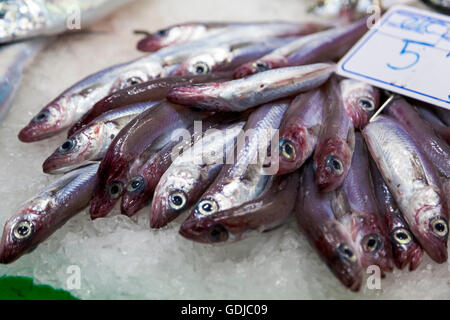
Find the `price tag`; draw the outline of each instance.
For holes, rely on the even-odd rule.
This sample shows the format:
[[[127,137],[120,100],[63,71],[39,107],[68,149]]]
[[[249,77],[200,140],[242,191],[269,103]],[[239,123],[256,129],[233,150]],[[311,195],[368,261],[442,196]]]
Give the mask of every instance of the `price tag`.
[[[446,108],[450,110],[450,17],[448,16],[406,6],[394,6],[382,18],[341,60],[338,65],[338,74],[347,77],[363,81],[384,89]]]

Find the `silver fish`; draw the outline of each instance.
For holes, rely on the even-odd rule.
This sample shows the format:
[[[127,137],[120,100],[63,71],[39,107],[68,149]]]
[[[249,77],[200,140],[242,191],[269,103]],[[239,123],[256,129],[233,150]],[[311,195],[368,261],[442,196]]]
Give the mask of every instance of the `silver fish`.
[[[152,102],[148,103],[140,103],[112,110],[105,113],[96,118],[87,125],[72,135],[47,158],[43,165],[43,172],[51,174],[57,174],[67,172],[90,163],[97,160],[101,160],[106,153],[109,146],[115,137],[124,126],[130,122],[133,118],[157,104],[159,102]]]
[[[214,129],[206,131],[203,137],[189,149],[176,159],[161,178],[155,190],[152,205],[150,212],[150,222],[152,228],[158,228],[165,225],[194,204],[214,179],[217,175],[225,162],[227,154],[231,151],[234,146],[236,138],[244,126],[245,122],[238,122],[238,123],[228,126],[222,130]]]
[[[67,31],[72,28],[84,27],[109,14],[121,6],[124,5],[131,0],[5,0],[0,2],[0,43],[9,42],[13,40],[27,38],[44,35],[52,35]],[[78,22],[79,24],[73,23]]]
[[[5,224],[0,246],[0,263],[10,263],[14,261],[24,254],[32,250],[50,236],[70,219],[88,205],[97,181],[97,171],[99,164],[96,163],[69,173],[63,176],[48,186],[33,198],[25,202],[20,208],[15,215],[10,218]]]
[[[0,121],[4,120],[4,119],[11,108],[13,104],[13,100],[18,88],[20,85],[24,69],[33,61],[35,57],[46,44],[47,40],[40,39],[23,42],[0,46]]]
[[[329,78],[335,69],[335,64],[331,63],[320,63],[302,66],[281,68],[258,73],[243,79],[239,79],[220,83],[211,83],[207,84],[176,87],[170,90],[167,95],[167,99],[172,102],[185,105],[201,107],[202,109],[211,111],[238,112],[243,111],[258,105],[304,92],[320,86]]]
[[[289,100],[276,102],[263,105],[251,114],[244,128],[244,135],[239,136],[235,147],[236,155],[232,163],[227,155],[227,162],[222,168],[218,176],[199,199],[190,215],[181,227],[180,232],[182,235],[190,239],[194,239],[198,237],[196,229],[201,219],[216,214],[217,212],[238,206],[259,196],[264,189],[269,179],[264,167],[266,161],[267,151],[269,145],[275,133],[273,130],[278,128],[282,118],[289,104]],[[278,148],[278,143],[276,143],[276,148]]]
[[[408,134],[401,124],[388,116],[380,115],[367,125],[363,130],[363,134],[370,152],[378,167],[412,233],[432,259],[439,263],[447,262],[448,216],[448,210],[446,201],[443,195],[443,189],[436,169],[420,148]]]

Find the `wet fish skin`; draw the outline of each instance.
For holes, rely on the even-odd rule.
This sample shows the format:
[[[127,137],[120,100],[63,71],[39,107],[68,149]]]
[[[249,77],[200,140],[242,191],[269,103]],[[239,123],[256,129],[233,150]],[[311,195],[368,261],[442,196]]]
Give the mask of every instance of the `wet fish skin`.
[[[372,265],[378,265],[383,272],[393,272],[394,264],[392,253],[392,249],[387,229],[381,217],[374,192],[374,188],[369,169],[369,156],[360,131],[355,133],[355,146],[351,164],[349,171],[341,187],[337,192],[338,196],[342,196],[348,206],[349,212],[343,212],[338,214],[336,209],[335,215],[341,215],[338,219],[342,222],[352,235],[356,249],[360,251],[361,262],[362,266],[366,268]]]
[[[249,43],[240,44],[237,46],[223,45],[205,50],[205,51],[192,55],[183,62],[173,71],[173,75],[203,74],[220,71],[231,71],[237,67],[247,62],[258,58],[284,44],[291,40],[293,38],[269,38],[262,41],[257,41]]]
[[[335,64],[331,63],[320,63],[304,66],[283,68],[271,70],[259,73],[243,79],[234,80],[221,83],[213,83],[200,85],[176,87],[170,90],[167,95],[167,99],[172,102],[190,106],[198,106],[204,110],[215,111],[228,112],[232,111],[237,112],[243,111],[255,106],[308,91],[320,86],[328,79],[335,68]]]
[[[19,139],[23,142],[32,142],[42,140],[53,136],[70,127],[80,119],[96,102],[115,91],[134,84],[147,81],[157,76],[161,71],[161,65],[150,57],[144,57],[128,63],[117,65],[101,71],[89,76],[72,86],[51,102],[44,107],[19,133]]]
[[[96,163],[69,173],[61,177],[40,192],[34,197],[23,204],[14,216],[11,217],[5,224],[2,238],[0,244],[0,263],[11,263],[37,246],[48,238],[59,228],[75,215],[88,205],[97,180],[96,171],[97,173],[98,163]]]
[[[429,124],[435,131],[438,134],[450,145],[450,127],[446,125],[441,120],[433,111],[429,109],[414,103],[413,104],[416,108],[422,118],[423,119],[429,123]]]
[[[344,101],[344,106],[352,120],[354,127],[358,129],[363,129],[380,105],[380,94],[378,89],[366,83],[360,81],[349,79],[345,79],[340,82],[342,97]]]
[[[36,56],[42,49],[46,45],[48,41],[43,39],[38,39],[25,42],[4,45],[0,47],[0,122],[3,121],[11,108],[13,104],[13,100],[22,80],[22,74],[25,68],[33,61]]]
[[[342,57],[356,42],[367,30],[367,26],[365,18],[347,26],[330,29],[302,37],[296,40],[292,41],[260,58],[247,63],[237,68],[234,72],[234,78],[237,79],[246,77],[256,73],[272,69],[293,66],[305,65],[315,63],[326,61],[333,61]]]
[[[184,76],[159,78],[135,85],[129,87],[115,92],[100,100],[69,129],[68,135],[71,135],[105,112],[128,105],[151,101],[160,101],[164,99],[169,89],[176,86],[188,84],[202,83],[212,81],[216,81],[224,79],[230,79],[231,77],[229,73],[224,73],[223,72],[205,75],[190,75]]]
[[[177,157],[187,150],[202,137],[202,132],[218,126],[221,123],[225,123],[239,119],[244,119],[246,115],[234,114],[230,115],[216,114],[205,119],[190,126],[182,136],[183,140],[180,142],[179,137],[173,136],[167,144],[161,149],[156,152],[150,149],[145,151],[134,160],[130,164],[126,174],[126,190],[123,195],[121,205],[121,212],[128,216],[132,216],[149,202],[161,177]],[[191,136],[188,138],[184,135],[188,133]]]
[[[323,111],[325,107],[326,96],[323,88],[319,88],[305,93],[301,94],[294,99],[290,105],[280,125],[280,131],[279,135],[280,139],[279,152],[280,154],[278,175],[292,172],[300,168],[303,164],[312,154],[316,146],[324,118]]]
[[[239,135],[235,149],[236,154],[232,161],[227,156],[227,162],[223,167],[214,181],[203,194],[186,220],[181,227],[180,232],[183,236],[190,239],[194,239],[198,236],[192,226],[205,217],[213,215],[220,211],[238,206],[259,196],[268,182],[269,178],[264,167],[266,161],[267,151],[270,141],[275,133],[273,130],[278,128],[282,118],[289,104],[289,99],[266,104],[256,109],[250,116],[244,128],[245,135]]]
[[[402,125],[389,116],[380,115],[366,126],[363,132],[364,137],[370,152],[378,167],[412,233],[432,259],[439,263],[447,262],[448,216],[448,210],[447,203],[443,195],[443,190],[437,170],[419,147],[408,134]]]
[[[409,270],[412,271],[416,269],[420,265],[423,255],[423,249],[412,234],[399,209],[394,199],[382,177],[374,161],[371,159],[370,164],[371,174],[374,185],[375,196],[376,196],[379,208],[390,236],[393,253],[394,262],[399,269],[403,269],[409,265]]]
[[[52,35],[68,31],[68,22],[72,20],[75,13],[79,12],[80,18],[80,24],[83,28],[106,16],[131,0],[81,0],[83,1],[71,0],[7,0],[0,3],[0,10],[2,13],[2,19],[0,22],[0,43],[10,42],[16,40],[45,35]]]
[[[75,124],[97,102],[101,99],[118,90],[159,77],[192,54],[223,44],[236,45],[266,38],[294,36],[310,30],[303,25],[288,23],[271,23],[263,28],[252,25],[235,27],[229,32],[221,32],[210,38],[198,40],[174,46],[164,48],[154,53],[132,61],[116,65],[100,71],[89,76],[68,89],[42,109],[19,134],[19,139],[24,142],[32,142],[48,138]]]
[[[289,25],[293,27],[297,26],[297,30],[295,32],[300,34],[309,33],[313,33],[328,26],[324,25],[311,23],[299,24],[279,21],[280,22],[251,22],[247,23],[235,22],[191,22],[173,25],[153,33],[149,33],[145,38],[138,42],[137,48],[141,51],[148,52],[153,52],[165,47],[184,43],[201,39],[209,38],[217,34],[231,30],[234,32],[236,27],[251,26],[262,28],[270,26],[277,23]]]
[[[201,138],[189,149],[175,160],[161,178],[156,187],[150,212],[150,228],[160,228],[166,225],[197,202],[200,197],[217,176],[226,161],[226,157],[233,148],[235,144],[236,137],[240,134],[245,122],[238,122],[233,124],[220,126],[206,130]],[[181,200],[180,204],[174,202]]]
[[[296,205],[294,211],[299,229],[305,233],[311,245],[330,269],[335,276],[348,288],[353,291],[359,291],[362,284],[363,270],[360,260],[359,254],[355,247],[350,235],[341,223],[334,216],[333,209],[331,205],[333,192],[329,193],[324,193],[320,191],[314,181],[314,173],[311,160],[305,164],[301,169],[301,174]]]
[[[313,162],[315,170],[316,182],[320,189],[324,192],[332,191],[341,186],[350,168],[354,145],[354,128],[351,120],[344,107],[339,85],[336,78],[331,78],[326,87],[327,93],[327,100],[324,111],[325,116],[318,142],[314,153]]]
[[[290,217],[295,205],[296,201],[299,178],[298,171],[287,175],[272,178],[265,190],[259,197],[236,207],[221,211],[211,217],[207,217],[201,220],[201,222],[192,226],[198,236],[194,240],[198,242],[209,244],[228,243],[236,242],[258,234],[264,232],[271,230],[280,226]],[[181,233],[185,232],[190,226],[184,225]]]
[[[442,175],[447,179],[450,179],[450,146],[438,135],[434,131],[419,115],[409,103],[404,98],[398,98],[391,102],[386,111],[386,113],[397,120],[420,147]]]
[[[123,194],[126,181],[126,175],[129,164],[133,160],[146,150],[150,148],[151,152],[156,152],[162,148],[170,139],[171,131],[180,128],[186,128],[192,125],[194,120],[200,120],[207,116],[207,113],[192,111],[182,106],[175,105],[164,101],[159,104],[145,111],[135,118],[124,127],[114,139],[100,164],[98,173],[99,181],[91,204],[90,211],[92,219],[103,217],[108,213]]]
[[[141,103],[112,110],[103,114],[96,118],[87,125],[74,133],[46,159],[43,165],[43,172],[50,174],[57,174],[66,172],[85,165],[93,161],[97,161],[102,159],[111,143],[120,130],[134,118],[143,112],[155,106],[156,102]]]

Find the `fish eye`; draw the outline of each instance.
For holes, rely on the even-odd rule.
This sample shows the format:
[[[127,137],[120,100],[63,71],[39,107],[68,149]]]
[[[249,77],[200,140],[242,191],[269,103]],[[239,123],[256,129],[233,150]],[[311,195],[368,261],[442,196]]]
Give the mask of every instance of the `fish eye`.
[[[375,108],[375,103],[370,99],[363,97],[358,99],[358,105],[364,109],[364,110],[369,111],[373,111]]]
[[[196,210],[199,214],[204,215],[209,215],[215,213],[217,210],[218,212],[218,206],[216,202],[212,200],[206,199],[199,201],[198,204],[196,206]]]
[[[228,232],[226,229],[226,228],[219,224],[213,226],[208,234],[208,238],[209,238],[211,242],[216,242],[214,243],[225,241],[228,239]]]
[[[342,175],[344,169],[342,161],[337,157],[333,155],[330,155],[326,160],[326,166],[332,169],[333,173],[337,175]]]
[[[268,64],[266,62],[262,61],[258,61],[254,63],[253,66],[255,68],[259,71],[267,71],[269,68]]]
[[[121,195],[123,188],[121,183],[119,182],[114,182],[110,184],[108,188],[109,194],[113,200],[117,198]]]
[[[142,191],[144,189],[145,183],[144,178],[140,176],[132,179],[127,186],[127,191],[132,192]]]
[[[202,61],[195,63],[193,66],[193,73],[196,74],[206,74],[210,72],[210,69],[208,65],[204,62],[200,62]]]
[[[294,145],[288,140],[283,139],[283,140],[280,141],[280,150],[282,157],[289,161],[294,160],[296,154]]]
[[[49,112],[47,111],[41,111],[40,113],[35,116],[34,121],[39,121],[37,122],[43,121],[47,119],[49,115]]]
[[[127,86],[131,86],[139,84],[143,82],[143,80],[141,78],[137,77],[131,77],[126,80],[126,84]]]
[[[399,228],[395,230],[394,231],[392,236],[395,241],[396,242],[400,244],[405,245],[411,242],[412,241],[412,237],[409,231],[403,228]]]
[[[177,190],[177,191],[172,192],[169,196],[168,203],[169,201],[169,206],[174,210],[178,211],[184,209],[187,203],[187,199],[186,194],[182,191]]]
[[[167,29],[162,29],[157,31],[157,35],[163,37],[161,36],[166,36],[168,34],[169,30]]]
[[[22,221],[18,223],[14,228],[13,234],[16,239],[21,240],[28,238],[32,235],[34,231],[34,227],[33,226],[30,222],[26,221]]]
[[[364,241],[363,239],[364,244],[363,245],[365,251],[368,252],[374,252],[380,249],[382,242],[380,236],[376,234],[374,234],[366,237]]]
[[[65,154],[63,153],[67,153],[73,150],[73,149],[76,145],[76,140],[72,139],[67,139],[59,148],[59,152]]]
[[[435,218],[435,219],[431,221],[431,226],[432,232],[436,235],[440,237],[444,237],[448,235],[448,225],[447,221],[441,218]]]
[[[337,249],[339,255],[345,259],[351,262],[356,262],[356,257],[355,255],[348,245],[344,244],[340,244]]]

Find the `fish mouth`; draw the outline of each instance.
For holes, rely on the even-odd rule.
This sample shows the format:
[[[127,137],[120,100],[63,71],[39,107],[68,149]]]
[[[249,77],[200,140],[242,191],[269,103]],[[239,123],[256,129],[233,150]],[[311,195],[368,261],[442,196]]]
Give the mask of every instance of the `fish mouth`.
[[[116,203],[120,198],[112,199],[108,197],[104,196],[102,197],[94,198],[91,203],[90,209],[89,210],[91,219],[93,220],[107,216],[109,212],[113,209]]]
[[[191,214],[184,222],[181,226],[179,230],[179,234],[185,238],[193,241],[207,244],[211,242],[204,236],[205,230],[202,225],[201,220],[200,222],[198,218],[196,218],[192,215]]]
[[[121,214],[125,215],[129,217],[133,216],[141,209],[146,206],[144,205],[148,202],[141,198],[143,197],[134,197],[130,196],[126,193],[125,193],[122,198],[121,205]]]
[[[403,269],[407,266],[409,265],[409,271],[413,271],[417,269],[421,262],[423,255],[423,249],[416,242],[412,247],[407,250],[403,250],[400,252],[396,253],[395,259],[396,265],[399,269]]]
[[[137,49],[140,51],[147,52],[154,52],[164,48],[164,45],[162,45],[160,40],[152,37],[148,37],[138,41],[137,45]]]
[[[19,132],[18,137],[20,141],[27,143],[34,142],[46,139],[51,137],[55,135],[64,129],[57,126],[58,125],[50,126],[45,126],[42,124],[38,124],[31,122]]]

